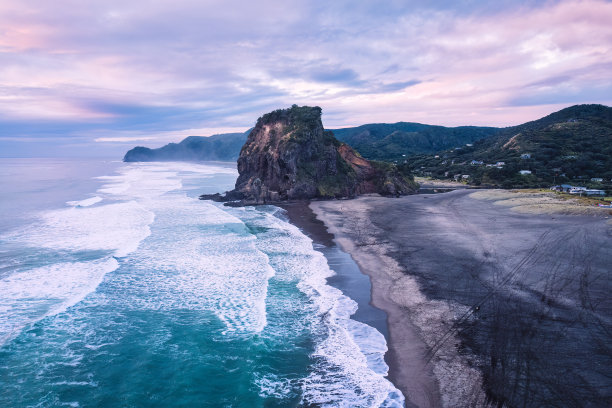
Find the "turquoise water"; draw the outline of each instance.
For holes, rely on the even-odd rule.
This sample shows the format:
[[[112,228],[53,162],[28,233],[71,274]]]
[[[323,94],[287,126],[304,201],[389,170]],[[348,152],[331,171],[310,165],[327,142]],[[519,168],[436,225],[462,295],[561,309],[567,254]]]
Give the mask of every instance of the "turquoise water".
[[[6,215],[0,237],[0,406],[144,407],[227,406],[237,407],[284,406],[401,406],[404,398],[385,377],[387,370],[383,357],[387,346],[383,335],[374,328],[351,319],[358,305],[326,282],[332,273],[323,254],[314,250],[311,240],[282,218],[282,210],[276,207],[234,208],[197,200],[197,194],[230,190],[238,173],[233,166],[221,163],[94,163],[55,160],[46,162],[11,160],[0,162],[1,188],[10,193],[1,205]],[[42,164],[46,167],[44,183],[32,176]]]

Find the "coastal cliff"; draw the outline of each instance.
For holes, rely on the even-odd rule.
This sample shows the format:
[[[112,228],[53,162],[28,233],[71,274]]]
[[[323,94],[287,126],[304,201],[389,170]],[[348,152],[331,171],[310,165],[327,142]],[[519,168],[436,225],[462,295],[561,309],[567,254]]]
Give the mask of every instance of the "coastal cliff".
[[[213,135],[209,137],[195,136],[190,136],[186,138],[179,143],[170,143],[162,147],[155,149],[139,146],[128,151],[123,158],[124,162],[178,161],[201,161],[206,160],[233,161],[237,159],[239,150],[246,140],[248,132],[243,133],[233,133]]]
[[[360,194],[377,193],[384,195],[400,195],[414,192],[416,185],[410,176],[403,174],[392,164],[369,161],[363,158],[349,146],[338,141],[331,132],[324,129],[321,119],[321,108],[294,105],[290,108],[277,110],[261,116],[241,150],[237,164],[239,175],[234,190],[227,192],[225,196],[202,196],[203,199],[217,199],[221,201],[240,200],[240,204],[261,204],[300,199],[353,197]]]

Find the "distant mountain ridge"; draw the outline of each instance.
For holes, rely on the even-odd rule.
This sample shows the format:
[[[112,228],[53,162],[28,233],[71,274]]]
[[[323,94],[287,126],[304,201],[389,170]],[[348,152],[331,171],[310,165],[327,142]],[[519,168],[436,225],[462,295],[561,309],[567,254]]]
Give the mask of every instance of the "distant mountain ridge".
[[[464,146],[460,148],[441,152],[434,156],[426,155],[415,156],[408,161],[409,168],[418,174],[429,175],[440,178],[450,178],[457,174],[467,175],[470,184],[484,184],[508,187],[533,187],[564,183],[585,184],[597,188],[609,189],[612,176],[612,108],[602,105],[576,105],[551,114],[538,120],[504,129],[494,136],[474,142],[472,146]],[[590,180],[602,178],[602,182]],[[504,162],[499,166],[493,166],[499,162]]]
[[[355,149],[366,159],[392,161],[418,154],[431,153],[471,143],[497,134],[502,129],[494,127],[480,127],[472,126],[448,127],[406,122],[399,122],[392,124],[379,123],[375,124],[368,124],[352,128],[346,128],[333,130],[335,136]]]
[[[152,149],[146,147],[138,146],[128,151],[123,158],[124,162],[153,161],[235,161],[238,157],[242,146],[246,140],[250,130],[243,133],[235,133],[219,134],[208,137],[196,136],[190,136],[186,138],[179,143],[170,143],[160,148]]]

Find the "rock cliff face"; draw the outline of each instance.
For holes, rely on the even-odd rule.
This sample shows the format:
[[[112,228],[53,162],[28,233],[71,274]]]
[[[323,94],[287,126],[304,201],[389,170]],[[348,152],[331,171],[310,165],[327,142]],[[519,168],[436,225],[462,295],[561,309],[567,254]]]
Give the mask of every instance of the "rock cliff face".
[[[415,184],[410,178],[403,175],[391,164],[372,162],[367,161],[346,144],[342,144],[334,137],[332,132],[324,130],[321,120],[321,109],[317,107],[299,107],[294,105],[288,109],[273,111],[261,117],[242,148],[238,160],[239,176],[234,190],[227,193],[225,197],[216,197],[221,200],[241,200],[241,204],[261,204],[288,200],[318,198],[349,197],[366,193],[379,193],[389,195],[396,195],[414,192]],[[213,197],[203,196],[204,199]]]

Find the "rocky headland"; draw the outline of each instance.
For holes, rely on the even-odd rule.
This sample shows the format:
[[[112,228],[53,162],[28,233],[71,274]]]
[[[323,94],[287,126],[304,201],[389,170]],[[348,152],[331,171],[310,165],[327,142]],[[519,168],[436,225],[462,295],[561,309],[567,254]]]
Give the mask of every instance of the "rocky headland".
[[[394,164],[370,161],[365,159],[349,146],[338,141],[331,132],[324,129],[321,119],[321,108],[294,105],[290,108],[276,110],[260,117],[241,150],[237,163],[239,175],[234,190],[227,192],[223,195],[202,195],[200,199],[212,199],[218,201],[231,201],[238,205],[251,205],[277,203],[293,200],[355,197],[360,194],[375,193],[388,196],[397,196],[414,193],[417,185],[411,176],[403,173]]]
[[[127,152],[122,160],[126,162],[176,161],[233,161],[237,159],[239,150],[247,138],[248,132],[242,133],[231,133],[214,135],[209,137],[195,136],[190,136],[186,138],[179,143],[170,143],[162,147],[155,149],[139,146],[135,147]]]

